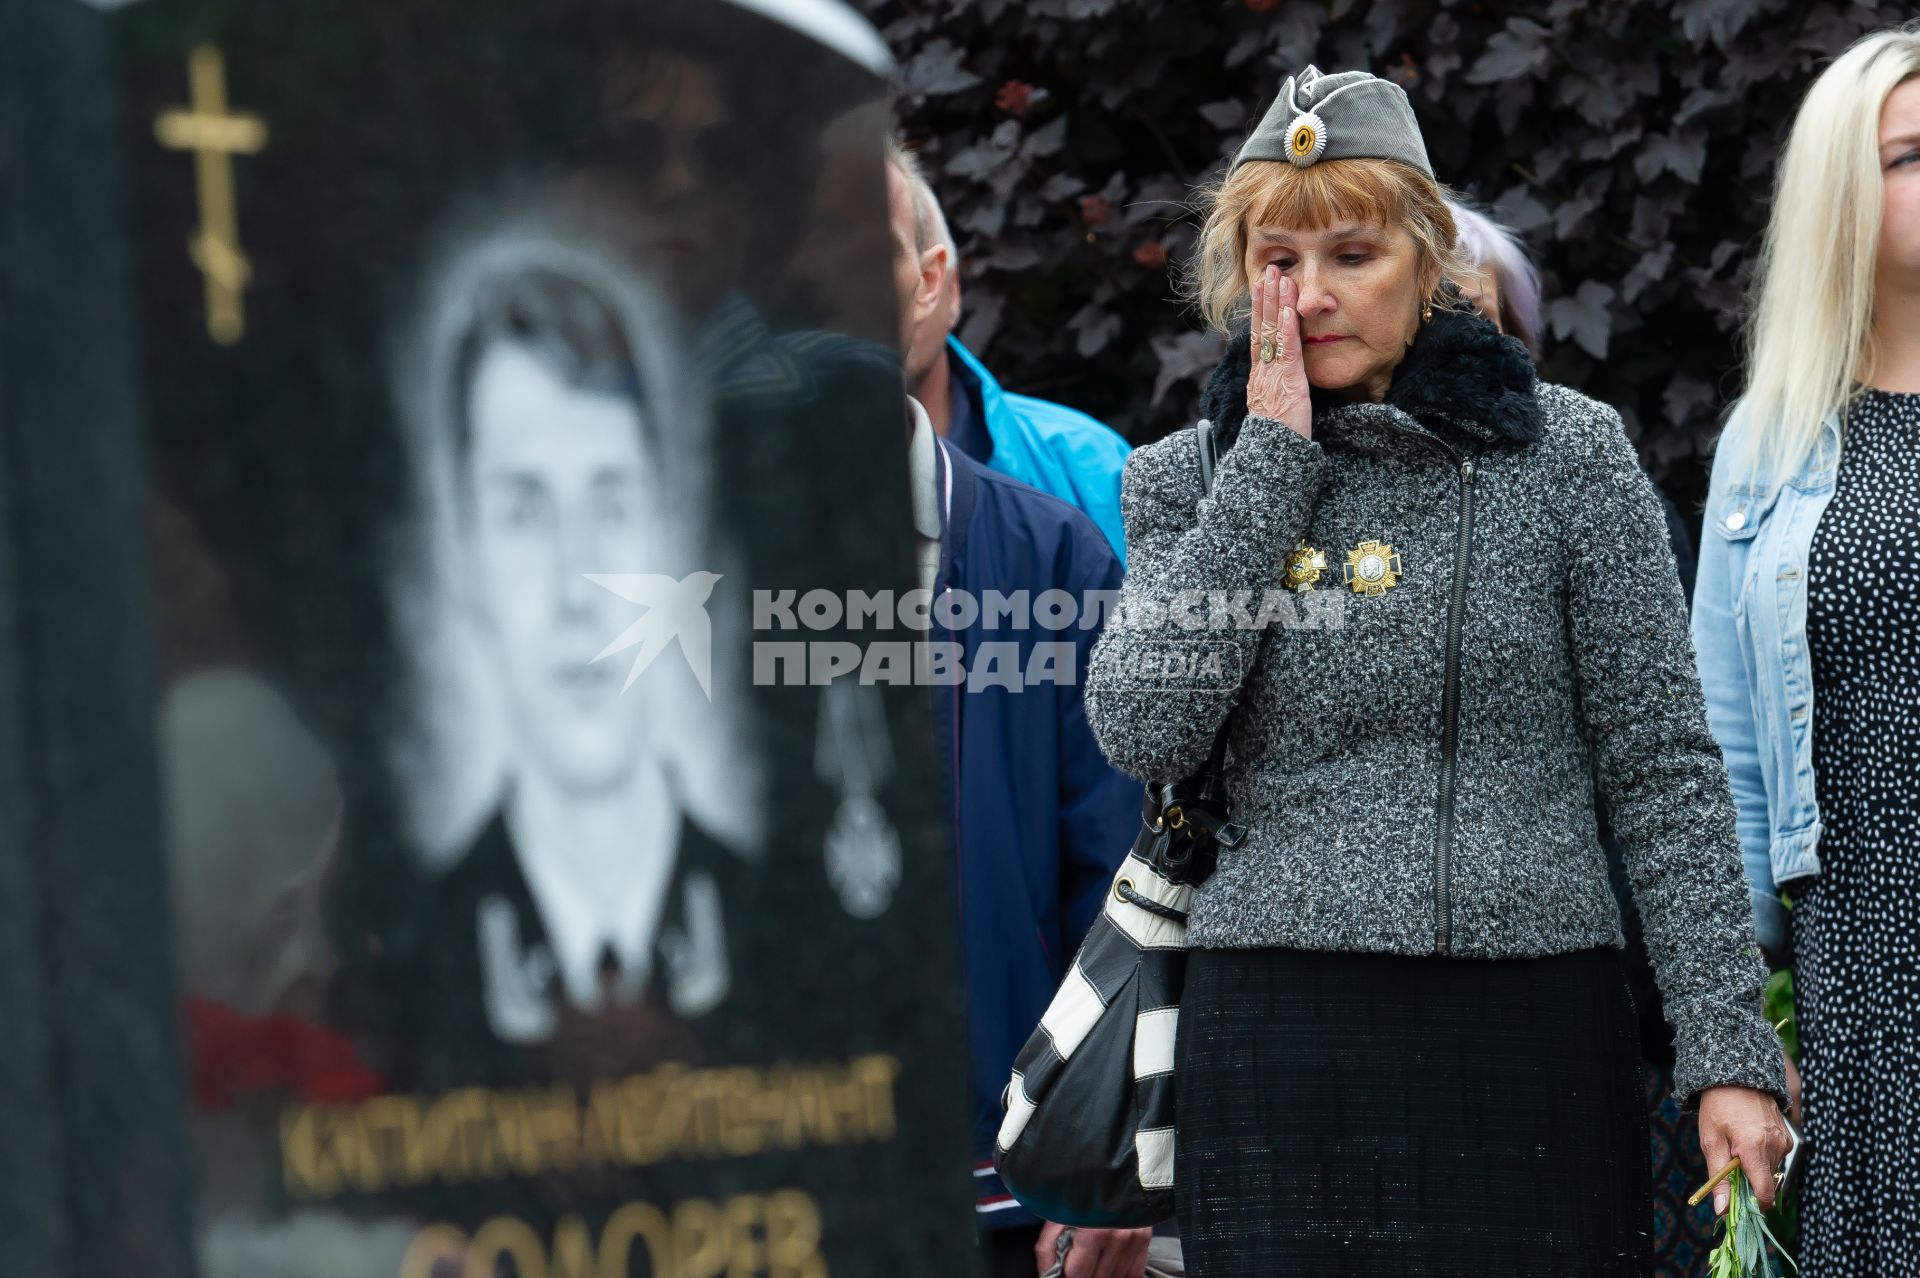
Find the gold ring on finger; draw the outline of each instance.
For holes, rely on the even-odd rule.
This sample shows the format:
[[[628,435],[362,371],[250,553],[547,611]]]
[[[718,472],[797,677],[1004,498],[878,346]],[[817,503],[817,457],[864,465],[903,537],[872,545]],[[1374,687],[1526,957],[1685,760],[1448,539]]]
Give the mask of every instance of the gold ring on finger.
[[[1267,340],[1262,343],[1260,350],[1260,361],[1264,364],[1273,362],[1276,354],[1275,343],[1271,340]]]

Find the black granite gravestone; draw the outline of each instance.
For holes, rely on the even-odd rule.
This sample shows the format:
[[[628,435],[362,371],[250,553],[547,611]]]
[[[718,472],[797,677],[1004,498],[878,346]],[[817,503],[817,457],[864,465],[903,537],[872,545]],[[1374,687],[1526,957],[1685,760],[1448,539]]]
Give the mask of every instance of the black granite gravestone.
[[[885,49],[840,0],[135,0],[19,0],[0,19],[0,789],[1,1235],[31,1273],[573,1278],[958,1274],[971,1267],[949,868],[924,698],[909,688],[823,682],[763,635],[766,600],[911,587],[902,403],[884,216]],[[847,638],[839,608],[806,636]]]

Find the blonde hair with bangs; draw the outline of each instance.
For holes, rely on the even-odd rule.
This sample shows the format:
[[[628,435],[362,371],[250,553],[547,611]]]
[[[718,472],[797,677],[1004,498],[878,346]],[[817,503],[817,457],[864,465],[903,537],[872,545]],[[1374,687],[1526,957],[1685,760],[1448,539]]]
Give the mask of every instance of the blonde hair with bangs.
[[[1735,409],[1750,425],[1744,477],[1750,484],[1763,460],[1780,483],[1796,471],[1814,446],[1826,418],[1847,406],[1873,374],[1877,355],[1872,330],[1875,274],[1883,201],[1878,129],[1885,102],[1896,87],[1920,74],[1920,22],[1859,38],[1814,81],[1797,113],[1777,171],[1772,210],[1756,272],[1746,345],[1747,388]]]
[[[1249,161],[1220,181],[1198,189],[1193,206],[1204,222],[1183,282],[1183,295],[1213,329],[1229,333],[1250,311],[1245,265],[1250,228],[1267,224],[1306,228],[1351,221],[1379,227],[1399,227],[1410,233],[1419,255],[1422,293],[1434,302],[1447,275],[1472,268],[1462,257],[1445,188],[1421,172],[1396,160],[1353,158],[1321,162],[1304,168],[1282,161]]]

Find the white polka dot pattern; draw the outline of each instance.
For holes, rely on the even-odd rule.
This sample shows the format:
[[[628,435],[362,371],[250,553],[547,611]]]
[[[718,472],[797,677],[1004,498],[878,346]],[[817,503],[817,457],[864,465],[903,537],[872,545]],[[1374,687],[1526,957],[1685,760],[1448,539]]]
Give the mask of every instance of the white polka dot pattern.
[[[1823,827],[1818,878],[1794,891],[1793,930],[1809,1159],[1802,1203],[1801,1272],[1879,1278],[1911,1274],[1920,1246],[1920,911],[1920,395],[1870,391],[1850,413],[1835,488],[1810,548],[1807,635],[1814,679],[1814,767]]]

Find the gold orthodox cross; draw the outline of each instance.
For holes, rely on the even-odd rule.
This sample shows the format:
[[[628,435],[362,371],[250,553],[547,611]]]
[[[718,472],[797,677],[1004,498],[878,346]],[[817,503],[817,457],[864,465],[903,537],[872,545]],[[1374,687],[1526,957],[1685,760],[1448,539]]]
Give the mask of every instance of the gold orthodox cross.
[[[232,155],[257,153],[265,147],[269,131],[258,115],[227,111],[223,54],[214,45],[198,45],[189,55],[191,107],[166,110],[155,119],[155,134],[162,147],[194,151],[200,226],[188,245],[191,259],[204,275],[209,336],[220,345],[236,344],[244,333],[243,291],[250,279],[251,266],[239,244]]]

